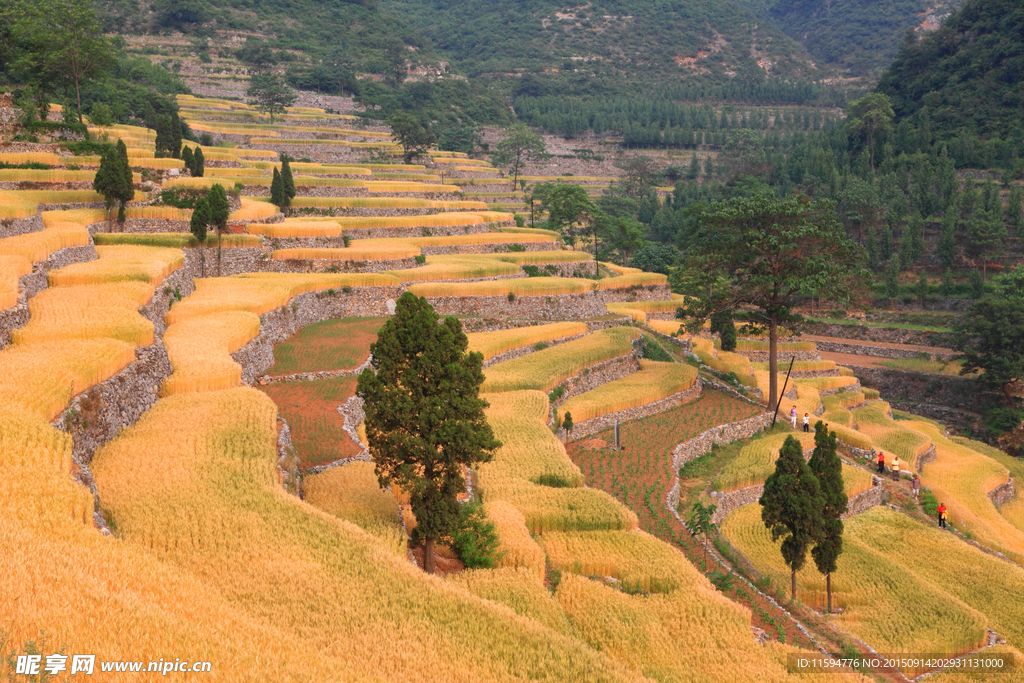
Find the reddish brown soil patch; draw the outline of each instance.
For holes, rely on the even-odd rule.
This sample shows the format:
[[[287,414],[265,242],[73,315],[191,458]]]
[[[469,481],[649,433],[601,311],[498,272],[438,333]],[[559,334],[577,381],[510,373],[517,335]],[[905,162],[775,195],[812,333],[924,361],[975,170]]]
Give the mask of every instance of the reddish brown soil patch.
[[[800,341],[825,342],[833,342],[854,345],[873,346],[883,348],[906,350],[928,353],[947,354],[954,354],[955,350],[942,347],[904,344],[896,343],[831,337],[812,335],[801,335]]]
[[[266,374],[273,376],[288,375],[297,373],[352,369],[357,367],[368,358],[370,344],[376,341],[378,330],[386,319],[382,318],[344,318],[315,323],[304,328],[287,340],[277,345],[274,350],[275,364]]]
[[[303,469],[357,455],[361,451],[343,429],[343,418],[337,407],[354,394],[357,380],[353,377],[339,377],[325,380],[286,382],[258,387],[272,398],[277,405],[282,416],[288,423],[294,447]]]
[[[761,412],[758,407],[721,392],[707,390],[699,400],[660,414],[620,425],[621,450],[617,451],[609,445],[614,438],[611,430],[600,432],[594,438],[568,444],[569,457],[581,468],[588,486],[603,489],[631,508],[637,515],[642,529],[681,550],[699,571],[709,573],[718,569],[717,563],[705,561],[704,549],[675,518],[665,505],[666,496],[675,480],[672,463],[672,452],[676,445],[712,427],[749,418]],[[807,638],[771,603],[737,580],[725,594],[752,609],[752,625],[765,630],[771,639],[780,639],[781,632],[787,644],[813,647]]]

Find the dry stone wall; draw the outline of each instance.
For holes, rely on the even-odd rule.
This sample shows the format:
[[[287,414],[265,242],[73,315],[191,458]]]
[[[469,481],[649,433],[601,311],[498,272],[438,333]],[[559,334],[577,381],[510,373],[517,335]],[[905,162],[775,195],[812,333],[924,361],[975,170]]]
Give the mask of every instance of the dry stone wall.
[[[542,296],[517,296],[512,302],[505,296],[455,297],[428,297],[428,300],[440,315],[468,316],[480,316],[492,318],[528,319],[539,320],[562,320],[601,317],[606,311],[602,298],[592,291],[577,294]]]
[[[558,384],[556,388],[560,387],[565,391],[552,405],[552,416],[559,406],[572,397],[584,393],[609,382],[622,378],[639,371],[639,362],[637,353],[633,353],[602,362],[585,368],[574,376]]]
[[[530,354],[538,350],[535,345],[527,345],[527,346],[509,351],[492,357],[483,362],[483,368],[487,368],[509,360]],[[545,342],[545,348],[582,338],[584,335],[575,335]]]
[[[5,238],[40,231],[45,227],[42,220],[41,213],[38,212],[34,215],[26,218],[16,219],[7,219],[0,221],[0,238]]]
[[[816,345],[820,351],[869,356],[893,359],[918,358],[922,356],[922,352],[914,350],[876,346],[869,344],[860,344],[824,341],[817,341]],[[931,360],[950,358],[954,354],[928,353],[927,357]]]
[[[673,451],[673,468],[676,472],[686,463],[695,459],[711,451],[713,445],[722,445],[741,439],[749,438],[770,426],[773,414],[766,412],[741,421],[717,426],[709,429],[688,440],[677,445]]]
[[[667,411],[698,399],[702,393],[702,384],[699,376],[692,386],[682,391],[660,400],[643,406],[613,413],[586,421],[574,426],[572,434],[572,439],[579,439],[599,432],[614,426],[615,422],[623,422],[635,420]]]
[[[946,347],[952,347],[951,337],[948,333],[930,332],[900,328],[870,327],[863,325],[849,325],[807,322],[801,325],[801,330],[806,334],[820,336],[905,344]]]
[[[966,378],[925,374],[893,369],[855,366],[851,368],[864,386],[876,389],[887,399],[900,402],[907,401],[914,403],[928,403],[971,412],[979,412],[989,405],[1001,400],[1000,395],[987,389],[976,380]]]
[[[791,359],[797,361],[821,361],[820,349],[811,351],[796,351],[780,349],[777,352],[777,358],[779,363],[786,362],[788,363]],[[769,362],[769,351],[765,350],[743,350],[737,349],[736,353],[745,356],[752,362]]]
[[[1014,498],[1015,494],[1014,482],[1011,476],[1009,481],[997,487],[988,493],[989,497],[995,505],[1002,505]]]
[[[380,317],[390,314],[388,302],[393,302],[401,293],[401,287],[365,287],[353,288],[349,294],[337,290],[333,295],[325,291],[310,292],[294,297],[289,304],[261,316],[260,334],[231,357],[242,366],[242,380],[247,384],[253,384],[260,375],[274,363],[273,350],[275,345],[293,335],[301,328],[313,323],[335,318],[362,316]]]

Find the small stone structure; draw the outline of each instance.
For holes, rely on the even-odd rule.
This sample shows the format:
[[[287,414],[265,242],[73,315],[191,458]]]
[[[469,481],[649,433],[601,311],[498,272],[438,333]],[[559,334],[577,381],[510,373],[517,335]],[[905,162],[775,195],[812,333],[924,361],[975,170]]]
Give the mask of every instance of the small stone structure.
[[[615,422],[623,422],[635,420],[667,411],[698,399],[702,393],[702,383],[698,376],[691,387],[658,401],[635,408],[620,411],[586,421],[574,426],[572,434],[572,439],[580,439],[614,426]]]

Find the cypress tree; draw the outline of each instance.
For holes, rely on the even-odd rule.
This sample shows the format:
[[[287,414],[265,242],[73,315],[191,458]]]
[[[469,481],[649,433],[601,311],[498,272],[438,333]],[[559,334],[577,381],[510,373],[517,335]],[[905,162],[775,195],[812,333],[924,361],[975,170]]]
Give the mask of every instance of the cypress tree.
[[[788,435],[779,453],[775,471],[767,479],[759,503],[762,507],[762,519],[774,542],[783,537],[781,548],[783,559],[791,570],[791,597],[796,600],[796,573],[805,565],[807,550],[822,537],[821,511],[824,504],[817,479],[804,460],[801,443]]]
[[[952,297],[954,290],[954,282],[952,272],[951,270],[947,268],[943,275],[940,288],[941,295],[947,298]]]
[[[205,160],[203,152],[200,146],[197,145],[193,157],[193,176],[198,177],[203,177],[205,170]]]
[[[118,190],[121,180],[117,167],[119,163],[116,150],[109,150],[103,155],[93,182],[93,190],[103,196],[108,214],[108,219],[112,221],[111,211],[117,200]]]
[[[222,241],[222,233],[227,227],[227,222],[229,214],[229,205],[224,187],[218,183],[213,186],[208,196],[208,204],[210,211],[210,224],[216,229],[218,237],[218,253],[217,257],[218,275],[219,277],[221,272],[220,268]]]
[[[119,203],[119,210],[118,221],[123,224],[126,218],[125,213],[126,204],[134,198],[134,187],[133,178],[127,153],[127,148],[123,140],[119,139],[116,147],[117,155],[117,188],[118,192],[117,199]]]
[[[424,542],[424,571],[435,572],[435,542],[450,536],[456,529],[460,515],[457,494],[465,489],[464,468],[491,459],[498,443],[483,413],[488,404],[478,396],[483,379],[482,356],[477,352],[467,353],[468,340],[457,317],[447,317],[442,321],[426,299],[406,291],[397,301],[395,315],[388,319],[371,348],[372,364],[357,379],[357,393],[365,402],[365,422],[370,451],[381,486],[396,484],[409,494],[411,508],[417,520],[416,536]]]
[[[206,197],[200,197],[196,202],[193,211],[190,223],[190,231],[197,241],[197,245],[200,249],[201,261],[201,276],[205,278],[205,255],[204,249],[207,233],[207,228],[211,221],[209,205]]]
[[[289,207],[292,199],[296,196],[296,189],[288,157],[285,157],[282,161],[282,165],[280,175],[281,175],[283,194],[283,207]]]
[[[182,144],[182,134],[181,123],[177,111],[173,111],[170,116],[169,127],[169,135],[168,142],[170,155],[174,158],[179,158]]]
[[[821,494],[822,506],[820,510],[821,526],[821,534],[811,553],[817,568],[826,578],[828,614],[832,612],[832,600],[831,573],[837,570],[837,560],[843,549],[842,537],[844,528],[841,517],[847,510],[848,498],[845,491],[842,473],[842,463],[838,455],[836,434],[828,430],[820,419],[815,426],[815,447],[808,465],[810,470],[817,480]]]
[[[195,176],[194,167],[194,160],[192,150],[187,146],[183,146],[181,153],[181,158],[184,164],[185,169],[194,177]]]
[[[284,203],[284,194],[282,178],[276,166],[273,170],[273,175],[270,190],[270,197],[271,203],[278,207],[283,207]]]

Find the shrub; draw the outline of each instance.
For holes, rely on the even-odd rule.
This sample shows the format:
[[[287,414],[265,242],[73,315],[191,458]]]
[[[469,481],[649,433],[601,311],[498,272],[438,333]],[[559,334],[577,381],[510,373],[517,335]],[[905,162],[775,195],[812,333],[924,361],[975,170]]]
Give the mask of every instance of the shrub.
[[[538,277],[542,276],[542,273],[538,267],[534,265],[527,264],[522,266],[522,270],[526,273],[528,277]]]
[[[553,403],[560,399],[564,395],[565,391],[564,386],[559,386],[552,390],[549,394],[549,399],[551,403]]]
[[[426,256],[422,254],[419,254],[414,257],[417,264],[424,264],[426,260]]]
[[[573,488],[574,484],[563,476],[556,474],[541,474],[532,481],[538,485],[556,488]]]
[[[342,287],[342,292],[346,294],[348,294],[352,292],[352,287],[348,285],[346,285]]]
[[[480,503],[475,501],[466,504],[461,508],[459,524],[452,536],[452,548],[467,568],[494,568],[500,559],[498,551],[499,541],[493,522],[487,519]]]
[[[515,293],[513,292],[509,292],[507,296],[508,301],[511,303],[515,301],[516,297]]]
[[[534,343],[534,348],[536,351],[540,351],[546,348],[548,348],[548,343],[544,341],[540,341],[535,344]]]
[[[526,250],[525,245],[521,244],[514,243],[507,246],[507,252],[525,252]]]

